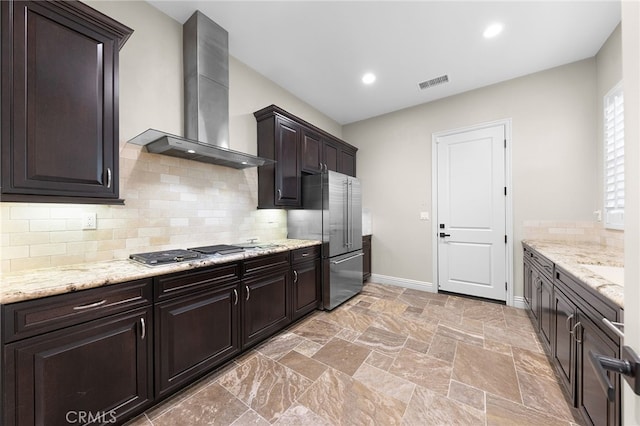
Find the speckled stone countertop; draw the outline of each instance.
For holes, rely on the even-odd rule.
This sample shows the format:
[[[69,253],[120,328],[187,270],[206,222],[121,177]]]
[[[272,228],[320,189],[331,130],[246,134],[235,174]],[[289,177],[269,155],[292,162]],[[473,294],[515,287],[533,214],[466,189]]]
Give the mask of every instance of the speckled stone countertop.
[[[614,283],[582,266],[584,264],[624,267],[624,253],[622,249],[602,245],[594,243],[576,242],[567,242],[536,240],[523,240],[523,242],[566,271],[582,282],[589,286],[620,307],[624,307],[624,287]]]
[[[254,257],[317,245],[321,241],[307,240],[285,239],[268,242],[278,246],[262,249],[255,249],[223,256],[217,255],[204,257],[193,261],[187,261],[157,266],[147,266],[128,259],[106,261],[47,268],[5,274],[1,275],[0,294],[0,304],[6,304],[60,294],[112,284],[145,278],[212,265],[235,262]]]

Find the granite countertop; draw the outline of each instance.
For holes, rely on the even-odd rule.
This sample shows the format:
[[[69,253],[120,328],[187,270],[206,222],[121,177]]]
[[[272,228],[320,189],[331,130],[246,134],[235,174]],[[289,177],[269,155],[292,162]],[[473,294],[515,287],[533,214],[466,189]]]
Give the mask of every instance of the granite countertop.
[[[582,266],[584,264],[624,267],[624,253],[622,249],[593,243],[581,242],[567,242],[536,240],[523,240],[523,242],[531,247],[582,282],[594,289],[621,308],[624,308],[624,287],[614,283]]]
[[[235,262],[254,257],[322,244],[318,241],[310,240],[284,239],[268,242],[277,246],[261,249],[255,249],[223,256],[218,255],[205,257],[192,261],[187,261],[157,266],[147,266],[128,259],[97,262],[39,269],[5,274],[1,276],[0,295],[0,304],[6,304],[60,294],[112,284],[145,278],[212,265]]]

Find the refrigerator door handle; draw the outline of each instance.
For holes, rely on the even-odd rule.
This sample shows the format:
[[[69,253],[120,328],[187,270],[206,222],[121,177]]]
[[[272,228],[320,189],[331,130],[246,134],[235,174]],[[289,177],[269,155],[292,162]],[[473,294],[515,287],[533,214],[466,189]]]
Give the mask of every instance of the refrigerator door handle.
[[[354,238],[353,231],[354,228],[353,223],[353,215],[354,217],[353,210],[353,183],[350,179],[349,182],[349,187],[351,191],[351,196],[349,202],[351,208],[350,209],[350,222],[349,220],[350,234],[349,247],[352,247]]]
[[[348,220],[349,214],[349,197],[348,184],[348,180],[344,181],[345,198],[343,214],[343,247],[349,247],[349,224]]]
[[[364,253],[360,253],[358,254],[353,256],[337,261],[331,261],[331,264],[337,265],[354,259],[364,256]]]

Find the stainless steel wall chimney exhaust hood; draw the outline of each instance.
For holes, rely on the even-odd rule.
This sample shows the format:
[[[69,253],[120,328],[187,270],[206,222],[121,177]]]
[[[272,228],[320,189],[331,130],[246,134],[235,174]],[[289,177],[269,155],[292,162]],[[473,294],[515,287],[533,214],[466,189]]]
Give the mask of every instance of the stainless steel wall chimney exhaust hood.
[[[128,141],[130,143],[145,146],[148,152],[161,154],[240,169],[275,163],[271,160],[254,156],[229,149],[229,126],[228,99],[229,81],[228,50],[228,32],[200,12],[196,11],[183,26],[184,105],[185,137],[175,135],[153,129],[148,130]]]

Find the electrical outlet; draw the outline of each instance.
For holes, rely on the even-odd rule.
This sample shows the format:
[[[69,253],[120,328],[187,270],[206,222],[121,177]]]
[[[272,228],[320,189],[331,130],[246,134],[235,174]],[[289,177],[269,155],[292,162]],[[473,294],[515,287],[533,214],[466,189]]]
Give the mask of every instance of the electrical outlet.
[[[97,229],[97,222],[96,213],[94,212],[90,212],[88,213],[84,213],[82,227],[83,230],[93,230]]]

